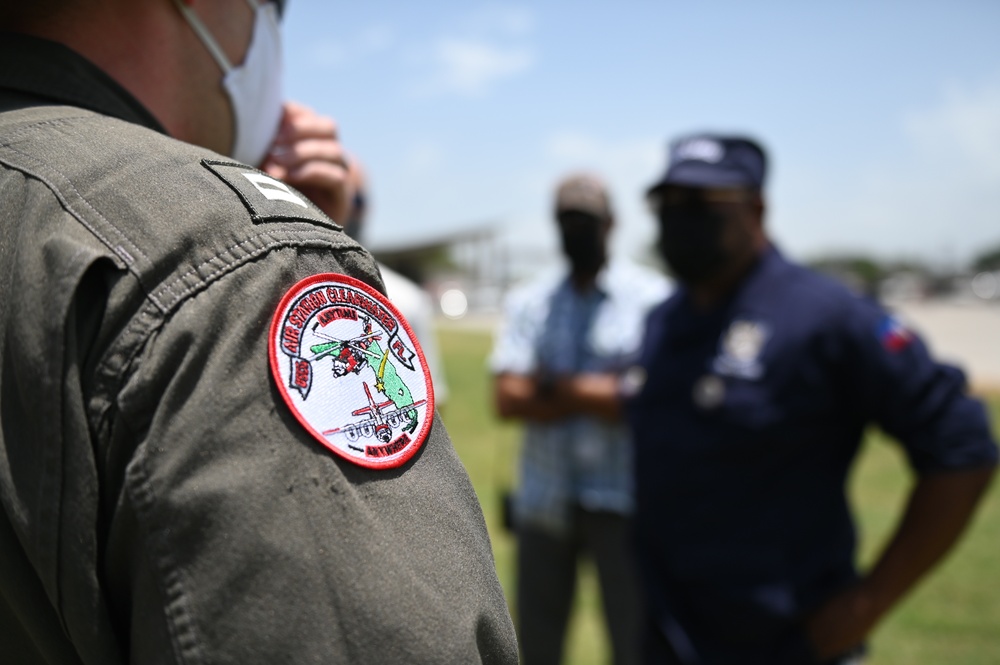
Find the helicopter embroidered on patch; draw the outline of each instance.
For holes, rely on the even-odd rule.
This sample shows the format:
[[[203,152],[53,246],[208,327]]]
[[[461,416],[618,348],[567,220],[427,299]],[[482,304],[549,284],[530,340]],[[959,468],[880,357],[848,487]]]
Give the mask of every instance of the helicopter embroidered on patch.
[[[433,387],[427,362],[408,323],[386,297],[357,279],[337,274],[316,274],[297,283],[282,297],[272,322],[269,339],[269,357],[272,374],[285,401],[299,422],[319,441],[337,455],[362,466],[375,469],[395,468],[403,464],[417,452],[428,436],[434,411]]]

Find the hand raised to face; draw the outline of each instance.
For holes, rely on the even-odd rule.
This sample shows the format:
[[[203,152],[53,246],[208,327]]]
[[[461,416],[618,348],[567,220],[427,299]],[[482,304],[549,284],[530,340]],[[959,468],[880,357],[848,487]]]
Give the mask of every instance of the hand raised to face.
[[[350,165],[338,135],[338,126],[332,118],[321,115],[309,108],[294,102],[285,102],[283,115],[277,136],[261,168],[270,175],[285,182],[299,190],[324,212],[339,223],[344,223],[348,216],[354,195],[354,186],[349,174]]]

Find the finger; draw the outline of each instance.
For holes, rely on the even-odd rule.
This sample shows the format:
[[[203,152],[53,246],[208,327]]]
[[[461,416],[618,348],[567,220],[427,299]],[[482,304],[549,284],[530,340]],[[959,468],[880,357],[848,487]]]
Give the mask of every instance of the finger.
[[[345,169],[325,162],[311,162],[285,174],[284,182],[298,189],[318,207],[333,219],[339,222],[345,221],[350,211],[353,197],[353,189]]]
[[[348,167],[346,152],[339,142],[328,139],[302,139],[292,144],[286,145],[275,145],[268,156],[268,161],[293,169],[307,162],[313,161],[328,162],[344,168]]]
[[[268,157],[260,167],[260,169],[272,177],[278,180],[285,180],[288,170],[285,166],[276,163]]]
[[[330,117],[317,114],[311,111],[302,113],[292,112],[286,109],[286,113],[282,120],[276,140],[277,144],[288,144],[299,140],[311,138],[324,138],[334,140],[338,139],[339,129],[337,123]]]
[[[320,161],[310,161],[287,170],[284,181],[295,187],[307,187],[327,191],[331,197],[347,197],[347,191],[351,189],[347,169],[342,166],[328,162]]]
[[[286,100],[283,105],[285,112],[291,116],[295,116],[309,114],[315,114],[314,109],[308,106],[292,100]]]
[[[296,188],[324,212],[336,221],[345,221],[352,206],[353,191],[345,170],[332,165],[327,168],[317,166],[315,162],[311,167],[291,171],[280,165],[264,163],[261,168],[269,175]]]
[[[282,125],[297,122],[301,118],[311,115],[316,115],[316,112],[311,108],[292,101],[285,101],[282,105],[282,116],[281,121]]]

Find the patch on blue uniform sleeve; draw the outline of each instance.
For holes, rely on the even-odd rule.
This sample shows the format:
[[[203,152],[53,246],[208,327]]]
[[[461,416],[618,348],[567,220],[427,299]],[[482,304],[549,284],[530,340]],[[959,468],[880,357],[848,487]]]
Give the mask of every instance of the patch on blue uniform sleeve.
[[[877,332],[878,338],[882,346],[891,353],[897,353],[908,347],[913,342],[913,334],[900,322],[892,316],[886,316],[879,324]]]
[[[269,361],[274,379],[288,407],[309,433],[336,455],[367,468],[384,469],[400,467],[416,453],[429,434],[434,411],[434,398],[430,372],[422,351],[408,323],[385,296],[356,279],[340,274],[318,274],[299,281],[283,296],[272,321],[269,338]]]

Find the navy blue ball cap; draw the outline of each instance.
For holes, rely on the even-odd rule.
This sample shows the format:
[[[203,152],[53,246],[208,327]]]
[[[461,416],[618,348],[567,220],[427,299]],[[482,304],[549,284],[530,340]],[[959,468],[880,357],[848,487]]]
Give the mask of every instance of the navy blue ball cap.
[[[667,170],[661,179],[650,187],[649,193],[668,185],[702,188],[745,188],[758,190],[763,188],[766,171],[766,155],[762,147],[752,139],[739,136],[725,136],[705,133],[683,137],[671,143]]]

